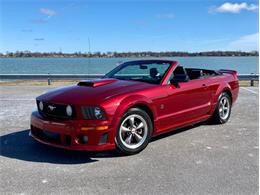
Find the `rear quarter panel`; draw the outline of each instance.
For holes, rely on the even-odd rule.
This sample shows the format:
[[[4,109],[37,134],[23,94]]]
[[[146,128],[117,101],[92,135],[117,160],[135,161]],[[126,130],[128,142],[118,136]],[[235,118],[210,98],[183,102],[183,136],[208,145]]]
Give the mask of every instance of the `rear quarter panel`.
[[[239,90],[239,83],[236,75],[228,74],[224,73],[224,74],[209,78],[209,90],[210,90],[212,94],[212,98],[211,102],[212,106],[211,113],[212,115],[214,111],[220,95],[223,91],[228,91],[231,93],[232,105],[236,102],[238,96]]]

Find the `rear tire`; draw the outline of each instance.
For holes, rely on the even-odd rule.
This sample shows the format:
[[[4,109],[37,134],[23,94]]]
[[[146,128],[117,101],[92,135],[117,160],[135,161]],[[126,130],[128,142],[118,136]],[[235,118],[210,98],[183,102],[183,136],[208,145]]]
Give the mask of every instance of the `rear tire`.
[[[151,119],[148,114],[144,111],[138,108],[130,108],[124,115],[120,121],[117,131],[116,137],[115,138],[116,148],[119,153],[126,155],[130,155],[138,153],[144,149],[148,144],[151,138],[152,134],[153,127]]]
[[[222,124],[226,123],[229,119],[231,114],[231,97],[225,92],[224,92],[219,96],[217,105],[212,118],[214,123],[217,124]]]

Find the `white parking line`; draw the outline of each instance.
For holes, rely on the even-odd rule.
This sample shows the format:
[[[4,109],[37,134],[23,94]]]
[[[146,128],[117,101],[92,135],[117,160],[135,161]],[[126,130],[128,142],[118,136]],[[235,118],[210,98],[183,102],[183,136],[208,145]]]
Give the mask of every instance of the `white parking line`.
[[[244,87],[240,87],[240,88],[250,92],[254,94],[255,94],[259,95],[260,94],[252,90],[248,89]]]

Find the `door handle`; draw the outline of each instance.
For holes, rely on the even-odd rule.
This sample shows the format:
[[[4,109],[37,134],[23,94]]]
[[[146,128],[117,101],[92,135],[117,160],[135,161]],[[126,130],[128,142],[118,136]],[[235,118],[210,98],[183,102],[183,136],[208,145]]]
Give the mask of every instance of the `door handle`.
[[[203,87],[207,87],[207,85],[206,84],[202,84]]]

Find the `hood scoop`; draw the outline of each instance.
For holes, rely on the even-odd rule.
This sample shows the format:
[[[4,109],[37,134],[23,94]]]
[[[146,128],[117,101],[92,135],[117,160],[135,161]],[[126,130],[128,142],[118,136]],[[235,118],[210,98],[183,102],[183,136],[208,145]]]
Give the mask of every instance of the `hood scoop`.
[[[116,79],[101,79],[99,80],[85,80],[81,81],[76,85],[81,86],[96,87],[105,85],[116,82]]]

